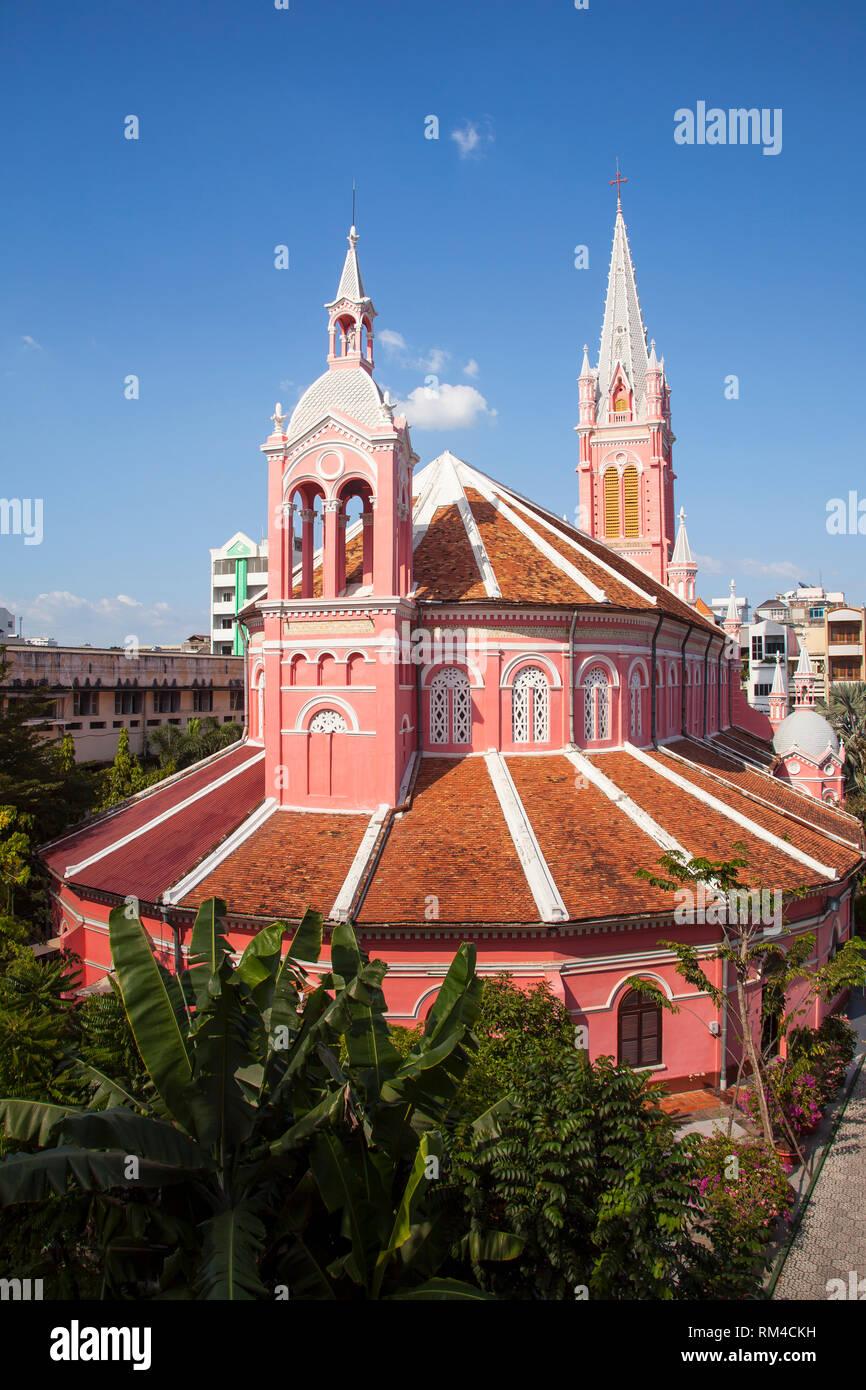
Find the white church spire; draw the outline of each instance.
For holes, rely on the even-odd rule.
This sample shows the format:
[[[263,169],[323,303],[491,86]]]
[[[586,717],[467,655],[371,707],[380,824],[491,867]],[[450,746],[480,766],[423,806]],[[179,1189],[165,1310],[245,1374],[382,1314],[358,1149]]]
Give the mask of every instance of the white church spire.
[[[639,302],[634,271],[621,204],[618,200],[601,340],[598,370],[598,419],[600,423],[608,422],[608,396],[615,384],[618,364],[623,369],[634,398],[634,415],[642,419],[645,413],[646,374],[649,364],[645,329]]]

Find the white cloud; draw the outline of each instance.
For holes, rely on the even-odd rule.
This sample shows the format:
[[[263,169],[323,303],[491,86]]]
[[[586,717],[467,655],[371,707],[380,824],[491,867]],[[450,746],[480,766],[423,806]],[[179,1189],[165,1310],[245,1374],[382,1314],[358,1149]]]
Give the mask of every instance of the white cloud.
[[[429,351],[426,357],[420,358],[414,365],[421,370],[436,374],[442,371],[442,370],[450,358],[450,353],[440,348],[434,348]]]
[[[740,566],[745,573],[758,577],[779,578],[790,579],[798,583],[803,570],[791,562],[783,561],[764,562],[749,558],[743,559]]]
[[[201,630],[202,613],[181,613],[162,600],[148,605],[125,594],[89,599],[69,591],[55,590],[41,593],[29,599],[0,596],[0,605],[23,617],[25,636],[54,636],[60,644],[75,644],[86,641],[99,645],[121,644],[128,635],[134,635],[144,644],[160,639],[181,640],[193,630]],[[134,634],[130,634],[130,623],[135,627]]]
[[[697,564],[699,572],[710,573],[720,573],[725,572],[728,567],[725,563],[709,556],[699,555],[693,551],[693,558]]]
[[[398,410],[404,414],[412,427],[431,430],[465,428],[474,427],[480,417],[493,418],[497,412],[489,407],[484,397],[473,387],[462,384],[454,385],[445,383],[435,389],[421,386],[412,391],[407,399],[398,403]]]
[[[472,378],[477,378],[479,371],[479,366],[477,362],[474,358],[471,358],[462,369],[464,374]]]
[[[493,142],[492,123],[488,116],[481,122],[466,120],[462,126],[456,128],[450,133],[450,137],[458,146],[461,159],[482,157],[486,146]]]
[[[382,329],[376,335],[377,341],[381,343],[387,354],[405,351],[407,346],[405,340],[401,334],[395,331],[387,329]]]
[[[21,341],[25,348],[29,350],[42,350],[42,345],[37,342],[34,338],[29,335],[21,335]]]

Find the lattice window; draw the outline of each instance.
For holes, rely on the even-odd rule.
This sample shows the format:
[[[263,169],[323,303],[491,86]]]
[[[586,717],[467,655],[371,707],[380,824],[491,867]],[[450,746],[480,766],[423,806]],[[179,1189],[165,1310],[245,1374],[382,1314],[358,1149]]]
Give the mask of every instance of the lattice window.
[[[432,744],[471,744],[471,696],[468,677],[464,671],[457,667],[444,667],[432,680],[430,694],[430,740]]]
[[[636,468],[630,466],[624,470],[623,479],[624,505],[624,536],[634,538],[639,537],[639,510],[638,473]]]
[[[513,743],[549,742],[549,690],[547,678],[540,667],[530,666],[522,669],[514,680],[512,698]]]
[[[345,719],[338,711],[330,709],[323,709],[316,713],[309,725],[309,731],[317,733],[329,733],[347,731],[347,725]]]
[[[640,675],[636,670],[632,676],[630,682],[630,735],[632,739],[640,738],[642,734],[642,708]]]
[[[584,681],[584,732],[586,741],[598,741],[609,738],[609,681],[607,673],[602,667],[594,667],[587,674]]]
[[[617,470],[611,467],[604,473],[604,498],[605,536],[618,536],[620,531],[619,520],[619,476]]]

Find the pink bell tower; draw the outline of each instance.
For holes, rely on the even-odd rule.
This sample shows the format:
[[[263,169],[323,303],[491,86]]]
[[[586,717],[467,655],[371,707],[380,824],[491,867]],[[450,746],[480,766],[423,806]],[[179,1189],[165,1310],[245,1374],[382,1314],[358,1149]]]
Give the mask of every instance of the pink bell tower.
[[[302,395],[287,424],[277,405],[273,432],[261,447],[268,460],[270,525],[268,595],[259,605],[263,623],[261,639],[250,647],[251,736],[265,744],[268,792],[284,808],[367,812],[398,803],[402,780],[417,742],[414,671],[395,659],[393,634],[413,624],[412,471],[418,457],[412,450],[407,424],[373,380],[373,305],[364,288],[357,256],[358,233],[353,225],[336,297],[325,306],[329,316],[327,369]],[[298,565],[293,540],[300,531],[301,561]]]
[[[657,359],[654,341],[648,350],[620,197],[620,183],[627,181],[617,174],[617,210],[598,365],[592,369],[586,347],[579,380],[578,464],[581,528],[621,552],[664,585],[668,580],[667,569],[674,537],[674,505],[670,393],[662,360]]]

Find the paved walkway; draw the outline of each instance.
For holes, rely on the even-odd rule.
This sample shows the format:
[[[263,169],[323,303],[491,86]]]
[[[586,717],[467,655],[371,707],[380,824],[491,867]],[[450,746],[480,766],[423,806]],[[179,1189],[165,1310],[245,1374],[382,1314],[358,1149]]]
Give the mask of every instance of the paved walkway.
[[[846,1298],[850,1298],[853,1284],[866,1279],[866,1067],[865,1063],[851,1094],[832,1147],[827,1154],[809,1203],[773,1294],[775,1300],[827,1300],[829,1280],[843,1280]],[[851,1018],[862,1035],[863,1016]],[[866,1292],[865,1282],[859,1296]]]

